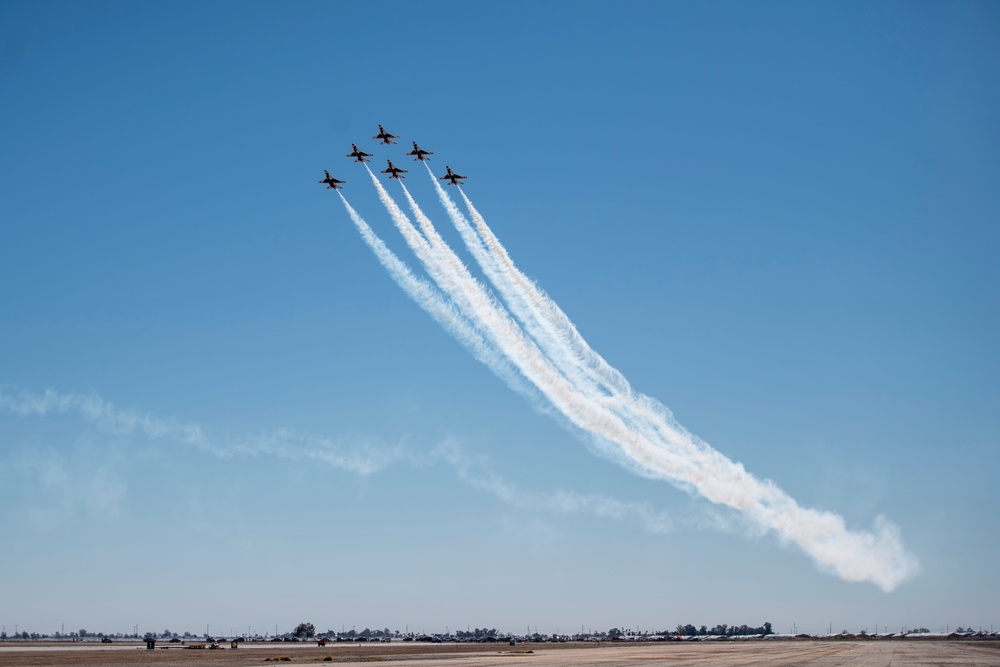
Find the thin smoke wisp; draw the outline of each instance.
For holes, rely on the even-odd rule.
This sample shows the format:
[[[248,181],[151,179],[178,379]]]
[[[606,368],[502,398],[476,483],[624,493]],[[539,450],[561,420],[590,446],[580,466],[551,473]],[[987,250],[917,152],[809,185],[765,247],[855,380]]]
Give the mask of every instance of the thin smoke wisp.
[[[0,385],[0,412],[26,418],[72,414],[95,425],[101,431],[124,437],[142,437],[149,441],[182,445],[218,458],[270,456],[283,459],[316,461],[358,476],[372,475],[400,462],[420,469],[430,462],[440,462],[452,468],[460,481],[520,510],[557,515],[585,515],[637,523],[650,533],[670,532],[675,523],[673,517],[646,504],[624,501],[604,496],[561,490],[542,492],[517,487],[494,472],[491,462],[483,456],[469,456],[454,438],[448,437],[428,451],[417,451],[398,444],[390,447],[380,446],[364,437],[343,441],[316,434],[304,433],[287,428],[236,437],[213,437],[200,425],[159,417],[150,413],[120,408],[97,394],[61,393],[51,389],[35,393]],[[46,474],[47,479],[54,479],[68,498],[77,498],[82,490],[74,488],[68,474],[55,464],[40,465],[38,456],[25,454],[12,459],[0,457],[0,474],[6,469],[20,475],[41,468],[54,469],[57,474]],[[84,489],[85,502],[107,512],[125,495],[122,485],[114,478],[98,471],[96,481]]]

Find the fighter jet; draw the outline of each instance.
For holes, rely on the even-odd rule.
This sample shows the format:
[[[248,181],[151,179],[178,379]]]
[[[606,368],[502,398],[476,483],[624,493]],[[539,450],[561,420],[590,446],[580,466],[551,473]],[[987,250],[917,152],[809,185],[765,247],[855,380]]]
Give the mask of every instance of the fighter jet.
[[[388,165],[387,169],[380,171],[383,173],[390,174],[389,178],[391,179],[395,178],[397,179],[406,178],[399,175],[401,173],[408,173],[408,170],[402,169],[394,166],[391,160],[387,160]]]
[[[352,152],[346,155],[347,157],[351,157],[355,158],[354,162],[361,162],[363,163],[368,161],[366,158],[373,156],[358,149],[356,145],[352,143]]]
[[[415,156],[414,161],[423,161],[430,159],[424,156],[429,155],[434,153],[420,148],[415,142],[411,142],[413,143],[414,150],[405,154],[408,156]]]
[[[396,142],[391,140],[399,138],[397,135],[392,135],[384,130],[383,126],[379,124],[379,133],[371,138],[380,140],[382,144],[395,144]]]
[[[346,183],[346,181],[335,179],[337,178],[332,177],[328,171],[324,170],[326,178],[318,182],[322,184],[327,184],[328,188],[326,189],[341,189],[339,185],[340,184]]]
[[[467,177],[456,174],[450,169],[450,166],[446,166],[447,174],[441,177],[440,176],[440,180],[448,180],[450,185],[462,185],[462,179],[468,178]]]

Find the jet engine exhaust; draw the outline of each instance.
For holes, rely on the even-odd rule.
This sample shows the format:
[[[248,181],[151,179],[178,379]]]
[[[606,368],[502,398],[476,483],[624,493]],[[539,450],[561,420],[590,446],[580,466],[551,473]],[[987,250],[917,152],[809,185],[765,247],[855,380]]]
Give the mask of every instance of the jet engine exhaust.
[[[802,507],[771,480],[761,480],[681,426],[663,404],[634,390],[625,377],[593,350],[555,302],[515,265],[509,254],[464,192],[459,189],[473,223],[466,218],[427,167],[441,204],[488,280],[489,287],[477,280],[439,234],[406,188],[402,188],[421,229],[414,227],[369,168],[369,174],[389,215],[435,285],[417,278],[384,244],[343,199],[356,228],[397,283],[438,322],[511,387],[525,395],[544,398],[589,446],[640,476],[664,480],[685,491],[739,512],[751,524],[803,549],[819,568],[850,582],[869,581],[888,593],[918,571],[918,560],[904,547],[897,527],[877,516],[872,531],[850,531],[839,514]]]

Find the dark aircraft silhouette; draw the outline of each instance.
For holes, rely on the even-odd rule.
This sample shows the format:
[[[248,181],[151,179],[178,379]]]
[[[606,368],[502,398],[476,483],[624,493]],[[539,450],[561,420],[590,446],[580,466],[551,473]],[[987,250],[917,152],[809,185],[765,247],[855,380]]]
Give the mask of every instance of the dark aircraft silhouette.
[[[322,184],[327,184],[328,188],[326,189],[340,189],[339,183],[340,184],[346,183],[346,181],[335,179],[337,178],[332,177],[328,171],[324,170],[326,178],[318,182]]]
[[[418,147],[417,143],[412,141],[414,150],[405,154],[408,156],[417,156],[413,159],[416,161],[423,161],[430,159],[424,156],[433,154],[433,152],[427,151]]]
[[[441,177],[440,176],[440,180],[448,180],[450,185],[463,185],[462,180],[468,177],[456,174],[451,170],[449,166],[446,166],[447,174]]]
[[[397,135],[392,135],[384,130],[383,126],[379,124],[379,133],[371,138],[379,139],[382,144],[395,144],[396,142],[391,140],[399,138]]]
[[[366,158],[373,156],[360,150],[359,150],[355,144],[352,144],[352,152],[346,155],[347,157],[351,157],[355,158],[355,162],[365,162],[369,161]]]
[[[387,169],[381,171],[381,173],[390,174],[389,179],[400,179],[405,177],[398,175],[401,173],[408,173],[408,170],[402,169],[394,166],[391,160],[387,160],[388,165]]]

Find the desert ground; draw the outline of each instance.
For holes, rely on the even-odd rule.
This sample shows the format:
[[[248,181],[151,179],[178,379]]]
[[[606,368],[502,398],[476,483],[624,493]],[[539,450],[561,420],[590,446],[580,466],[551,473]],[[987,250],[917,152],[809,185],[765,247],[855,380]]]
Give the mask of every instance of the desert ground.
[[[1000,642],[996,641],[768,641],[746,642],[681,642],[638,644],[520,644],[514,647],[504,644],[332,644],[321,648],[313,644],[243,644],[237,649],[187,649],[173,644],[150,650],[139,644],[0,644],[0,667],[58,667],[78,665],[181,667],[231,667],[277,665],[299,666],[332,663],[378,662],[381,667],[485,667],[518,665],[524,667],[660,665],[680,666],[735,665],[801,665],[871,667],[918,665],[1000,665]]]

